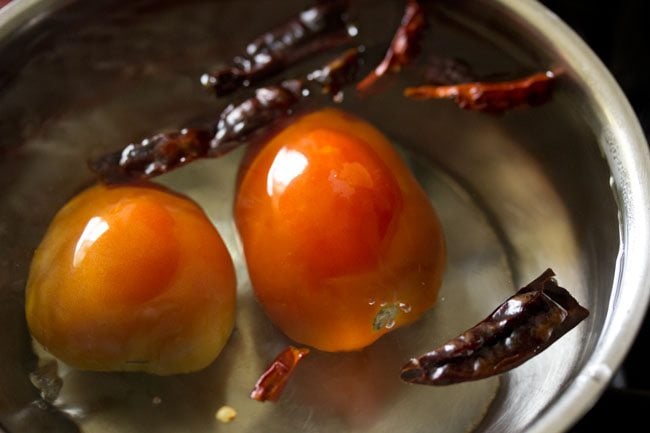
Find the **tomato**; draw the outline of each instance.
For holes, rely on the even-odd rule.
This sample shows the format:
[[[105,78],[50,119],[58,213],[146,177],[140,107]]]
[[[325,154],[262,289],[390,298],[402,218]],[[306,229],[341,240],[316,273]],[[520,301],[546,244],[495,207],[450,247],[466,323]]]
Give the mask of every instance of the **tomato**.
[[[32,336],[56,357],[76,368],[101,371],[143,371],[162,375],[194,371],[209,365],[223,348],[233,328],[236,298],[236,279],[232,260],[219,234],[202,210],[191,200],[159,187],[138,185],[112,187],[96,186],[86,190],[66,204],[55,217],[33,258],[26,291],[26,316]]]
[[[249,157],[241,172],[235,206],[235,218],[242,242],[252,284],[257,297],[270,318],[284,333],[295,341],[327,351],[355,350],[365,347],[390,330],[413,322],[435,303],[445,267],[445,247],[440,223],[428,198],[400,157],[382,134],[366,122],[339,111],[327,109],[302,117],[270,139],[255,155]]]

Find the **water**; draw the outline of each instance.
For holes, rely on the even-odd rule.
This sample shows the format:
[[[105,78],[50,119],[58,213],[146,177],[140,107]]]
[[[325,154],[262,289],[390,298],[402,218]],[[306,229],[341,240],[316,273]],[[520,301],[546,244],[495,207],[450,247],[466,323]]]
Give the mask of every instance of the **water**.
[[[144,1],[107,11],[75,32],[64,31],[51,37],[55,47],[26,60],[13,84],[0,94],[0,118],[11,122],[1,124],[0,184],[0,257],[10,259],[0,263],[0,315],[8,325],[0,328],[0,347],[9,349],[1,359],[12,367],[0,370],[0,389],[12,399],[5,409],[0,400],[0,423],[16,433],[33,431],[39,425],[44,431],[100,433],[109,432],[319,432],[466,432],[479,423],[499,389],[499,378],[441,388],[403,385],[398,371],[407,358],[424,353],[480,321],[515,290],[515,283],[527,283],[547,266],[554,266],[561,282],[575,289],[579,299],[587,298],[582,272],[582,260],[567,210],[555,186],[564,178],[549,178],[532,154],[546,147],[589,142],[554,104],[498,118],[462,112],[449,103],[406,103],[400,90],[421,76],[408,70],[370,100],[346,97],[341,106],[378,126],[400,149],[440,215],[448,248],[448,265],[437,305],[411,327],[395,330],[361,352],[330,354],[314,351],[303,360],[278,404],[261,404],[247,398],[256,380],[276,354],[290,343],[268,320],[254,299],[231,215],[235,179],[242,149],[218,160],[200,161],[161,178],[161,182],[192,197],[203,207],[224,238],[236,264],[239,302],[236,328],[221,356],[205,370],[183,376],[159,377],[142,374],[80,372],[52,362],[41,351],[41,364],[50,367],[39,371],[24,321],[23,291],[31,254],[54,213],[75,193],[93,181],[84,167],[87,158],[163,129],[185,125],[193,119],[212,118],[225,104],[202,93],[197,80],[203,71],[231,55],[248,39],[267,27],[267,17],[279,12],[278,1],[255,2],[254,15],[239,2],[169,2],[147,9]],[[575,361],[582,334],[574,333],[541,357],[505,377],[501,390],[516,397],[509,388],[536,392],[536,399],[512,398],[511,409],[532,418],[561,388]],[[482,72],[511,70],[536,64],[534,59],[513,57],[511,42],[495,42],[436,16],[423,50],[444,55],[461,54]],[[370,55],[381,53],[386,27],[367,24],[399,20],[400,10],[391,1],[374,2],[357,20]],[[239,414],[226,426],[215,419],[215,412],[226,404]],[[50,28],[76,26],[76,14],[62,14]],[[565,155],[561,163],[574,168],[587,160],[580,155]],[[305,3],[294,1],[281,6],[294,11]],[[235,23],[253,18],[244,29]],[[533,405],[531,410],[517,410],[523,403]],[[411,306],[394,306],[406,312]],[[390,318],[380,325],[390,327]]]
[[[34,372],[30,373],[30,380],[34,386],[40,391],[40,395],[43,400],[48,403],[53,403],[58,397],[63,384],[63,383],[58,371],[58,361],[51,359],[46,360]]]
[[[53,405],[69,415],[88,433],[109,431],[116,425],[123,432],[138,432],[146,428],[159,432],[175,432],[190,429],[195,432],[212,432],[223,427],[214,419],[214,411],[226,404],[235,408],[238,414],[234,424],[240,432],[257,431],[263,423],[269,432],[304,431],[392,432],[404,427],[405,422],[427,417],[430,431],[465,432],[480,421],[498,387],[498,378],[441,388],[406,385],[399,380],[399,369],[408,358],[425,352],[480,320],[513,291],[506,253],[488,220],[466,192],[448,176],[422,159],[410,158],[415,172],[440,215],[448,247],[449,262],[438,304],[414,325],[390,333],[365,350],[352,353],[331,354],[314,351],[301,363],[279,403],[263,404],[247,399],[253,384],[268,362],[289,342],[266,318],[254,299],[231,215],[234,181],[241,151],[220,160],[202,162],[162,177],[160,182],[190,196],[203,207],[222,235],[233,256],[239,279],[239,302],[236,328],[224,352],[207,370],[183,376],[159,377],[140,374],[81,372],[61,365],[60,374],[63,385]],[[394,326],[393,316],[400,310],[409,311],[410,305],[385,305],[387,313],[380,326],[390,329]],[[477,261],[476,248],[486,253]]]

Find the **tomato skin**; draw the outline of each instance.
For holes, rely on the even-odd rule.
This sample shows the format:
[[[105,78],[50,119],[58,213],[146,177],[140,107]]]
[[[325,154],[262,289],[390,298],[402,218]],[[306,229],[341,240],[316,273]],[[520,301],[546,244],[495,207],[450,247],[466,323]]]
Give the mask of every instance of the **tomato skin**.
[[[236,294],[235,270],[229,254],[220,236],[202,210],[191,200],[160,187],[142,185],[110,187],[99,185],[88,189],[72,199],[56,215],[33,258],[26,291],[26,316],[30,331],[35,339],[55,356],[74,367],[98,371],[142,371],[163,375],[189,372],[203,368],[213,361],[226,343],[234,325]]]
[[[399,156],[381,133],[365,122],[340,111],[327,109],[301,117],[276,135],[252,156],[242,171],[235,206],[235,218],[242,242],[252,284],[259,301],[273,322],[291,339],[327,351],[345,351],[363,348],[394,328],[413,322],[435,303],[445,265],[445,246],[440,223],[426,195]]]

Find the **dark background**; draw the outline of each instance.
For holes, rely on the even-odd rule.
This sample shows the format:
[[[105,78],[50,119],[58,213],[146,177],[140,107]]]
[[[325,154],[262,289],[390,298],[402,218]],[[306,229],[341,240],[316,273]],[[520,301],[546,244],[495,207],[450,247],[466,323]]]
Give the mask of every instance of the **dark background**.
[[[647,137],[650,131],[650,87],[648,83],[650,79],[650,0],[542,0],[541,2],[557,14],[585,40],[607,66],[622,87],[640,119]]]
[[[542,0],[542,2],[574,29],[591,47],[614,75],[636,111],[647,139],[650,135],[650,0],[616,0],[612,1],[580,0]],[[643,347],[650,341],[650,315],[646,314],[646,319],[633,347],[609,387],[594,407],[569,433],[592,433],[614,428],[619,432],[649,432],[648,423],[650,416],[650,362]]]

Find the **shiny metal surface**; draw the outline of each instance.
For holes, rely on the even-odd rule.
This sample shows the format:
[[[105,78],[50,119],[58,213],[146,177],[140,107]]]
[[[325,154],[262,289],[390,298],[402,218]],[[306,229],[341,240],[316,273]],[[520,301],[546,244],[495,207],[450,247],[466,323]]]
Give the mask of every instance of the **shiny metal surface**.
[[[609,73],[572,31],[534,0],[468,0],[431,3],[432,28],[424,50],[463,57],[483,72],[528,70],[556,64],[566,70],[553,101],[539,108],[514,112],[498,118],[460,111],[450,104],[405,102],[398,90],[420,77],[405,73],[395,85],[371,101],[348,98],[342,106],[373,122],[400,147],[440,214],[450,251],[449,266],[438,305],[415,326],[392,333],[364,351],[342,355],[315,353],[306,358],[279,405],[260,405],[246,397],[260,370],[287,341],[268,321],[253,299],[230,213],[239,152],[220,160],[200,162],[160,179],[199,201],[220,230],[238,266],[240,308],[235,332],[224,352],[210,368],[196,374],[164,378],[141,375],[84,373],[59,367],[64,386],[53,408],[42,401],[29,379],[37,364],[24,323],[23,291],[31,254],[53,214],[69,197],[93,179],[84,167],[85,158],[164,128],[215,115],[224,104],[200,92],[197,77],[207,68],[230,57],[245,41],[267,27],[268,16],[284,16],[305,2],[194,2],[140,1],[127,5],[111,1],[85,2],[22,0],[0,12],[0,404],[0,426],[11,432],[36,431],[154,431],[385,432],[464,432],[475,426],[478,432],[561,432],[578,419],[596,400],[633,339],[648,302],[649,189],[647,145],[631,109]],[[446,388],[409,387],[398,383],[397,370],[402,361],[460,332],[490,312],[499,301],[549,267],[592,313],[588,320],[539,357],[501,378]],[[358,21],[370,54],[378,54],[387,35],[377,22],[396,22],[401,11],[390,2],[368,2]],[[212,416],[222,403],[236,407],[240,417],[229,426],[219,425]]]
[[[601,151],[607,159],[612,178],[612,186],[619,208],[621,244],[614,277],[608,297],[601,294],[598,301],[607,305],[607,313],[592,352],[572,382],[531,426],[528,431],[533,432],[559,431],[567,428],[595,402],[613,373],[622,361],[641,324],[650,294],[648,258],[649,214],[650,205],[649,186],[650,160],[648,156],[648,146],[635,114],[612,76],[584,42],[559,19],[538,3],[505,0],[497,2],[497,11],[521,23],[520,30],[527,29],[530,36],[530,43],[547,52],[565,67],[577,87],[573,109],[583,114],[597,139]]]

